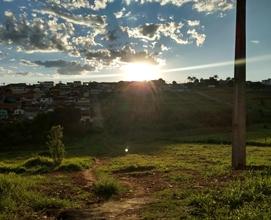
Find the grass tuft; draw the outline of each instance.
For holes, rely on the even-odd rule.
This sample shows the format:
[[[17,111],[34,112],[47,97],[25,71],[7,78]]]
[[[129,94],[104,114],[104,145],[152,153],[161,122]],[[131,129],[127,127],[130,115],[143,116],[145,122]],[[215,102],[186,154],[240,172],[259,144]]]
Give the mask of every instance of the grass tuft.
[[[120,184],[113,178],[112,177],[104,176],[103,176],[95,183],[93,187],[93,191],[97,197],[104,199],[110,199],[112,196],[117,195],[122,191]]]

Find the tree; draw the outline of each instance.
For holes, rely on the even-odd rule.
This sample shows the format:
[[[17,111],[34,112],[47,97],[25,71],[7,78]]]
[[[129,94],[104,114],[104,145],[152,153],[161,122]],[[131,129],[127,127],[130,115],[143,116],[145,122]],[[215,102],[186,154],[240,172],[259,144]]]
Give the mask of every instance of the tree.
[[[52,127],[49,132],[47,145],[49,148],[50,153],[55,165],[56,166],[60,165],[63,159],[64,159],[65,149],[62,139],[63,139],[63,130],[62,126],[58,125],[56,126],[52,126]]]
[[[235,57],[234,84],[234,98],[233,121],[233,132],[232,155],[232,167],[236,170],[240,169],[244,169],[246,164],[246,105],[245,96],[246,74],[246,0],[237,0],[237,5],[236,28],[236,34]]]

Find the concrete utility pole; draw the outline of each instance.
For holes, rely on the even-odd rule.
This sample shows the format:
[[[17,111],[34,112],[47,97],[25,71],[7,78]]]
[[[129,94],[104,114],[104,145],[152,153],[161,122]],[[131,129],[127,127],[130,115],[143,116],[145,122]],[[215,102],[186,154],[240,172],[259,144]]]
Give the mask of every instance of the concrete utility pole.
[[[234,98],[233,121],[233,129],[232,152],[232,169],[237,170],[245,169],[246,163],[246,90],[246,42],[246,0],[237,0],[236,30],[235,60],[234,79]]]

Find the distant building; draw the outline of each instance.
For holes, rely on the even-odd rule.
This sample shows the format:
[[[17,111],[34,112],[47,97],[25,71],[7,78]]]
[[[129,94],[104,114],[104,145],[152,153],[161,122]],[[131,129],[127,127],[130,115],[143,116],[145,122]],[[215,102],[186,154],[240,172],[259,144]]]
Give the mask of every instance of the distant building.
[[[80,87],[82,85],[81,81],[74,81],[73,84],[74,87]]]
[[[19,116],[24,115],[24,110],[22,109],[15,109],[14,114],[15,116]]]
[[[54,87],[54,82],[52,81],[45,81],[43,82],[38,82],[41,87],[46,89],[50,89],[50,88]]]
[[[8,118],[8,111],[4,109],[0,109],[0,120],[7,120]]]
[[[265,85],[271,85],[271,79],[266,79],[268,80],[264,80],[261,82]]]
[[[24,94],[27,90],[26,91],[27,85],[24,83],[19,83],[17,84],[9,84],[8,87],[10,89],[13,95],[14,94]]]

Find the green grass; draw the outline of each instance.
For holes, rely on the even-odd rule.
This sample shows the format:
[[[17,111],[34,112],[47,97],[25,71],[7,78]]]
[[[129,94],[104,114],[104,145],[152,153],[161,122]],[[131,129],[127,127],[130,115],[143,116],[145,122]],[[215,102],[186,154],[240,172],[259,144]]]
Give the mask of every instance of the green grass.
[[[121,188],[119,184],[116,180],[112,178],[107,177],[99,180],[94,184],[93,189],[94,192],[96,196],[97,196],[104,199],[108,199],[115,195],[117,195],[120,193],[121,189]]]
[[[62,208],[73,205],[70,202],[66,200],[55,198],[44,195],[37,190],[37,186],[43,181],[43,177],[38,176],[32,177],[25,177],[19,176],[15,174],[0,174],[0,219],[6,220],[11,219],[34,219],[37,217],[37,213],[42,212],[47,209],[51,208],[55,208],[57,209]]]
[[[271,215],[270,207],[269,205],[271,201],[271,176],[256,175],[256,177],[254,172],[253,174],[242,181],[237,181],[232,183],[228,186],[222,189],[217,189],[215,190],[211,189],[205,192],[197,194],[193,194],[189,205],[191,209],[189,214],[198,218],[213,218],[217,219],[221,218],[234,219],[269,219]]]
[[[249,169],[243,172],[231,172],[231,148],[226,145],[179,144],[173,144],[171,145],[165,145],[162,149],[146,154],[129,154],[122,156],[111,158],[109,162],[100,167],[100,171],[105,172],[110,176],[115,176],[122,175],[129,176],[135,172],[146,173],[138,177],[144,181],[145,175],[159,174],[159,180],[154,179],[156,184],[161,184],[162,189],[152,193],[151,195],[154,199],[153,203],[144,206],[141,217],[147,219],[221,219],[225,216],[230,219],[237,216],[244,220],[246,216],[263,219],[271,216],[268,205],[271,200],[271,172],[269,168],[271,165],[271,148],[267,147],[253,147],[249,146],[247,149],[248,154],[247,162]],[[263,212],[260,212],[262,206]]]
[[[31,174],[46,173],[56,171],[65,171],[69,172],[74,171],[80,171],[88,168],[92,165],[93,161],[91,158],[87,157],[73,157],[65,159],[63,161],[59,166],[55,167],[52,159],[47,157],[39,156],[35,156],[24,160],[15,160],[3,162],[0,163],[0,173],[8,173],[12,172],[17,173],[26,173]]]

